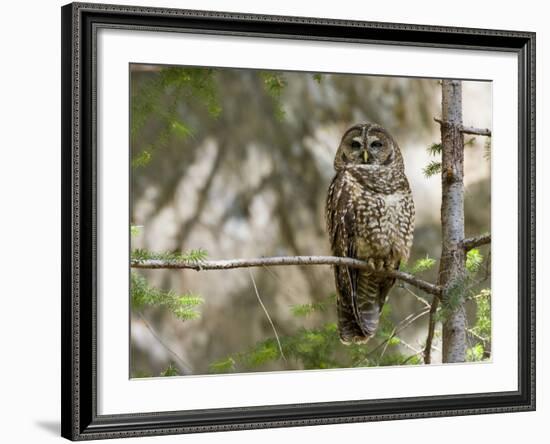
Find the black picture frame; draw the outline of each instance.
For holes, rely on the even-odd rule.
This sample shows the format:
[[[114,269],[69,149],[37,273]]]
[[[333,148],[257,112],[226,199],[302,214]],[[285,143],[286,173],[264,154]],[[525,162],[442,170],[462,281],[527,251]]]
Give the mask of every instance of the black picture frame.
[[[62,436],[76,440],[324,424],[525,411],[535,410],[535,33],[527,32],[336,20],[316,18],[274,16],[108,5],[71,3],[62,8],[62,79],[62,330]],[[518,150],[519,186],[518,351],[518,391],[460,395],[314,403],[306,404],[111,415],[97,415],[96,346],[96,211],[95,82],[95,47],[96,31],[99,27],[200,33],[363,43],[368,43],[511,52],[517,54],[519,70],[519,131]]]

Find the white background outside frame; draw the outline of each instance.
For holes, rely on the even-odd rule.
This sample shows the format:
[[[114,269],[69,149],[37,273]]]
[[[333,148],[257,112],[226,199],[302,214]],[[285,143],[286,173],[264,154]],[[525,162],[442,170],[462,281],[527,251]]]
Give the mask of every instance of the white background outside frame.
[[[30,0],[25,2],[6,2],[3,11],[8,18],[0,29],[4,66],[0,73],[3,160],[0,164],[0,183],[3,205],[0,239],[4,253],[0,258],[2,274],[3,316],[0,326],[3,364],[0,368],[0,406],[3,419],[2,437],[10,443],[38,442],[45,444],[66,442],[59,437],[60,403],[60,309],[60,260],[59,255],[60,227],[60,82],[59,9],[67,0]],[[479,415],[335,425],[316,427],[283,428],[117,440],[111,443],[179,443],[208,444],[221,442],[245,444],[295,442],[332,443],[363,436],[371,442],[400,441],[455,444],[490,441],[495,442],[522,442],[529,432],[533,437],[546,435],[550,418],[550,386],[545,379],[550,328],[545,321],[550,317],[549,305],[544,298],[548,291],[546,252],[550,251],[550,236],[545,235],[550,209],[547,197],[550,193],[550,176],[544,173],[548,164],[544,125],[549,120],[550,90],[544,83],[544,70],[550,66],[550,35],[547,31],[550,13],[543,2],[526,0],[518,4],[484,2],[464,0],[455,8],[434,0],[377,2],[376,7],[352,0],[333,2],[317,2],[282,0],[276,2],[196,0],[117,0],[116,3],[271,14],[316,16],[336,18],[483,28],[537,31],[537,228],[537,411],[518,414]],[[37,266],[29,267],[29,251],[41,258]]]

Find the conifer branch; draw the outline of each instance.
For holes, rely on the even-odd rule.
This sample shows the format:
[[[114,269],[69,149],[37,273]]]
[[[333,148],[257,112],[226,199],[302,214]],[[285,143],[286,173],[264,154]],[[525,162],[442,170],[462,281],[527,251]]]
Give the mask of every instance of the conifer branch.
[[[281,256],[277,257],[266,257],[246,259],[214,260],[189,261],[173,260],[131,260],[131,267],[145,269],[191,269],[196,271],[221,270],[266,266],[312,265],[338,265],[354,268],[370,270],[373,274],[382,275],[395,278],[414,286],[430,294],[439,296],[441,293],[441,287],[418,278],[412,274],[401,271],[375,271],[364,261],[352,258],[331,256]]]

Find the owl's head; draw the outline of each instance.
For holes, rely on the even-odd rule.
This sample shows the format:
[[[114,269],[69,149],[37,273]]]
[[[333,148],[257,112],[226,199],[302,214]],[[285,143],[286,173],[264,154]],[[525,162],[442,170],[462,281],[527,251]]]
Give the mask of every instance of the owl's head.
[[[334,167],[337,171],[346,167],[357,165],[388,166],[402,168],[403,164],[399,147],[387,130],[377,124],[369,123],[354,125],[345,132],[342,138],[334,160]]]

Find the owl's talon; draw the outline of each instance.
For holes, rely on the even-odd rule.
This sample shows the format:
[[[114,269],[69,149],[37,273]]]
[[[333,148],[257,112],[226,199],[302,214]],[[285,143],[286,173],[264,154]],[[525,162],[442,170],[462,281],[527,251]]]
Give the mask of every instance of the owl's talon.
[[[375,262],[373,258],[370,258],[367,262],[368,267],[372,270],[375,271],[376,269]]]
[[[377,263],[376,271],[383,271],[385,267],[385,263],[383,259],[379,259]]]

